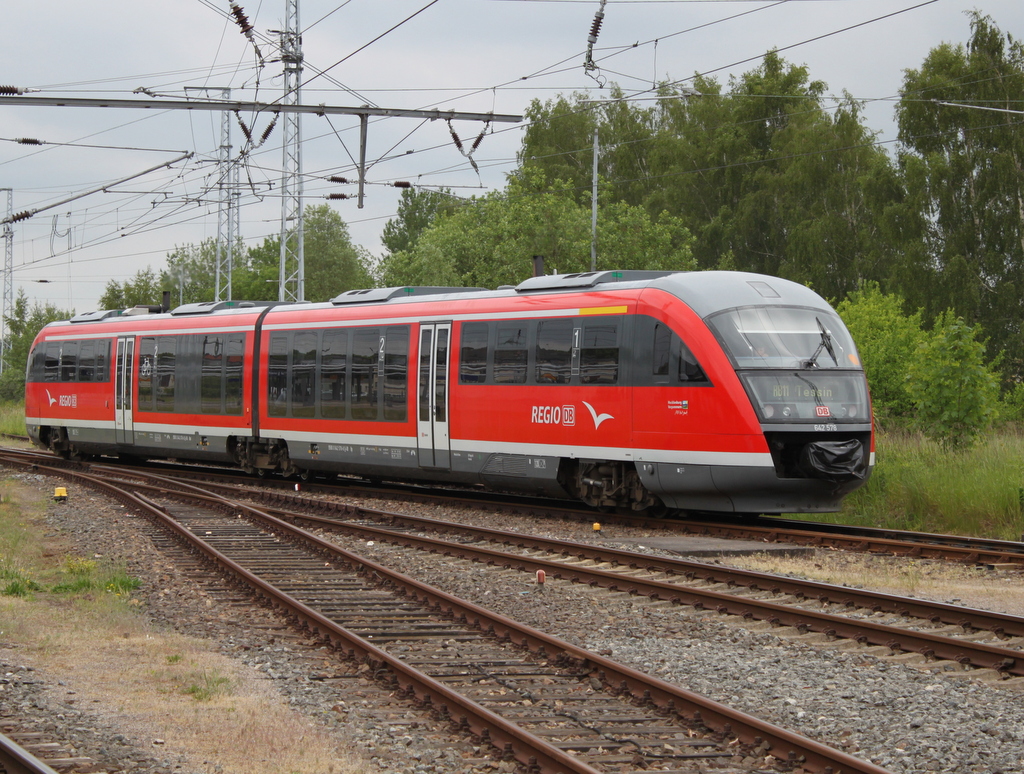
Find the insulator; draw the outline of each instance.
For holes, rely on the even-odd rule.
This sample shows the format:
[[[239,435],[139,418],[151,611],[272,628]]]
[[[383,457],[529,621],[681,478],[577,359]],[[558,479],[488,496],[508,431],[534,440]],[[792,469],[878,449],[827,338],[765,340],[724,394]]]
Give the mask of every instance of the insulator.
[[[235,111],[235,114],[241,129],[246,138],[249,143],[252,143],[252,136],[250,130],[238,112],[239,111]]]
[[[338,176],[330,176],[327,181],[340,184],[347,184],[350,182],[347,178]]]
[[[16,214],[11,217],[9,222],[12,223],[16,222],[30,218],[34,214],[30,211],[23,211],[23,212]]]
[[[231,12],[244,33],[248,34],[252,32],[253,28],[248,19],[245,13],[241,7],[232,3],[230,7]]]
[[[341,193],[333,193],[326,195],[326,198],[330,200],[343,200],[347,199],[352,198],[349,194]]]
[[[412,188],[412,183],[408,181],[395,181],[393,184],[394,187],[399,188]]]
[[[259,145],[262,145],[269,137],[273,131],[276,125],[279,112],[266,128],[262,134]]]
[[[460,152],[463,152],[463,145],[461,140],[456,133],[450,122],[448,124],[451,136],[455,145]]]
[[[7,95],[21,95],[25,93],[24,89],[19,87],[4,85],[0,85],[0,94]]]
[[[592,44],[596,43],[603,21],[604,15],[603,11],[597,11],[588,38],[588,42]]]
[[[17,138],[14,140],[17,144],[32,145],[42,145],[45,143],[43,141],[33,138]]]

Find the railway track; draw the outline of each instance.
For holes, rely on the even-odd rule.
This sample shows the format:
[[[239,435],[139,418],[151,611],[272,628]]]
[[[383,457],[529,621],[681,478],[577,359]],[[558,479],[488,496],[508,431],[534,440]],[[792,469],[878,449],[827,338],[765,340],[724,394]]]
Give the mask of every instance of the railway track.
[[[332,510],[332,503],[279,492],[267,500],[292,502],[300,511],[268,505],[267,511],[290,521],[443,554],[608,589],[765,622],[773,626],[788,626],[802,633],[817,632],[827,637],[887,648],[890,652],[918,654],[927,662],[950,661],[966,668],[995,670],[1002,678],[1024,678],[1024,618],[954,605],[709,564],[435,520],[434,519],[339,505],[331,516],[315,516],[308,511]],[[450,541],[412,531],[450,534]],[[505,551],[506,546],[515,546],[516,554]]]
[[[0,722],[0,774],[58,774],[57,769],[67,770],[71,768],[78,770],[90,767],[93,761],[89,758],[71,754],[62,743],[49,734],[39,731],[12,718],[3,718]]]
[[[389,487],[371,486],[357,480],[335,483],[314,479],[299,481],[268,478],[260,480],[260,487],[294,491],[297,482],[303,491],[378,499],[462,505],[498,512],[544,516],[587,523],[599,521],[673,533],[790,544],[813,547],[828,547],[850,551],[947,561],[1001,568],[1024,568],[1024,542],[833,524],[767,517],[721,515],[712,521],[694,518],[680,519],[652,519],[617,513],[600,513],[547,499],[454,490],[433,490],[405,485]],[[220,469],[198,469],[194,466],[154,463],[156,470],[177,476],[253,488],[253,478]],[[53,455],[38,453],[38,459],[54,461]],[[123,466],[107,466],[97,463],[97,467],[124,470]],[[146,471],[148,467],[126,469]]]
[[[802,633],[815,632],[830,640],[844,639],[898,653],[917,654],[926,662],[953,662],[964,668],[993,670],[1002,678],[1024,678],[1024,619],[1011,615],[767,574],[545,538],[364,508],[354,508],[278,490],[269,494],[253,491],[276,516],[318,527],[344,530],[352,534],[524,571],[544,573],[552,577],[736,616],[776,627],[790,627]],[[189,484],[181,479],[136,471],[135,475],[156,481],[156,490]],[[513,555],[481,545],[467,545],[467,537],[486,543],[517,546],[519,553]],[[453,535],[458,539],[447,541],[410,533],[413,529]],[[230,497],[240,494],[235,486],[205,482]],[[121,476],[123,468],[96,466],[98,470]],[[332,512],[324,518],[311,515],[309,511]],[[355,522],[364,518],[385,526]],[[278,507],[282,504],[296,506],[300,511]]]
[[[149,511],[164,526],[227,571],[353,658],[364,661],[375,671],[388,669],[397,689],[535,771],[763,771],[769,766],[810,771],[883,772],[880,768],[735,711],[450,597],[251,508],[246,519],[238,517],[243,505],[208,496],[204,505],[180,505],[163,484],[163,495],[115,495]],[[251,525],[248,517],[260,519],[262,526]]]

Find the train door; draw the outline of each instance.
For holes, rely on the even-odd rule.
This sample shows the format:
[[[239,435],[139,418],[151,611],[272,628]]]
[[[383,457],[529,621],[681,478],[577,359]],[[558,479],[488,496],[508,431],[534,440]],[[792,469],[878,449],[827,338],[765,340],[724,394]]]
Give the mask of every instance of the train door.
[[[135,339],[128,337],[118,338],[117,345],[115,380],[115,441],[119,444],[134,444],[133,417],[133,384]]]
[[[451,323],[429,323],[420,325],[417,432],[419,463],[421,467],[430,468],[450,469],[450,452],[448,392],[448,357]]]

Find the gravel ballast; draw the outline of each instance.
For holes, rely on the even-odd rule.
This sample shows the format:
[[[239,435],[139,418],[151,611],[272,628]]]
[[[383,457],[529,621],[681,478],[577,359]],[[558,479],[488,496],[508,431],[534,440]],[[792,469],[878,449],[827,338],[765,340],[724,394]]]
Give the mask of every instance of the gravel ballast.
[[[950,664],[933,674],[904,659],[885,657],[876,650],[783,634],[753,625],[745,627],[714,613],[636,599],[549,579],[542,590],[529,575],[363,541],[334,537],[340,545],[386,564],[395,562],[406,574],[584,647],[873,762],[899,774],[934,772],[1024,773],[1024,693],[1014,684],[986,683]],[[373,714],[374,684],[366,680],[351,694],[353,686],[312,679],[298,644],[258,629],[238,630],[189,580],[165,568],[139,527],[131,537],[114,531],[113,520],[98,517],[120,508],[97,496],[83,495],[72,506],[53,505],[48,523],[84,552],[123,557],[144,585],[137,596],[157,623],[210,638],[214,648],[272,679],[274,686],[294,706],[368,751],[368,759],[377,769],[402,774],[508,771],[506,764],[466,759],[475,753],[469,745],[411,726],[412,720],[391,724]],[[178,758],[155,756],[148,740],[140,740],[130,771],[155,772],[214,771],[205,767],[192,769]],[[81,750],[96,737],[133,739],[119,731],[108,717],[69,721],[67,731],[99,723],[104,733],[82,733]],[[0,647],[9,684],[32,671],[19,671],[16,655]],[[45,493],[52,481],[36,474],[15,473],[12,477]],[[500,527],[516,530],[517,517],[501,515]],[[47,705],[39,696],[24,701]],[[569,529],[553,525],[554,534]],[[535,526],[523,521],[524,532]]]

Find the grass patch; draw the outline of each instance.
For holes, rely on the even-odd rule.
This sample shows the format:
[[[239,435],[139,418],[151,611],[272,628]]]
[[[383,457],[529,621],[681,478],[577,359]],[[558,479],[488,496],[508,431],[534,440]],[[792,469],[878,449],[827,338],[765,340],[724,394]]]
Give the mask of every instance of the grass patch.
[[[1008,427],[991,434],[976,447],[968,451],[947,451],[919,434],[902,431],[879,432],[876,437],[876,467],[868,483],[845,499],[842,511],[835,514],[802,514],[795,517],[809,520],[909,530],[967,535],[1018,541],[1024,532],[1024,436],[1018,428]]]
[[[23,436],[27,434],[24,412],[24,405],[23,401],[0,403],[0,433]]]
[[[217,644],[160,630],[117,595],[129,593],[140,583],[121,567],[75,554],[44,523],[49,498],[11,479],[0,483],[0,591],[9,586],[26,590],[15,596],[0,593],[0,641],[18,649],[18,657],[51,682],[62,678],[80,701],[124,720],[124,735],[146,741],[155,736],[166,741],[161,753],[181,760],[186,770],[217,770],[227,774],[326,774],[358,774],[371,768],[358,750],[291,709],[259,672],[217,653]]]
[[[229,692],[231,684],[230,678],[214,673],[202,671],[182,692],[198,701],[210,701],[215,697]]]
[[[4,580],[6,581],[0,589],[0,593],[6,596],[26,597],[33,592],[42,590],[42,587],[36,582],[29,578],[11,572]]]
[[[132,593],[142,582],[128,573],[123,565],[104,560],[100,562],[86,557],[65,553],[56,546],[44,543],[36,538],[45,516],[46,501],[21,502],[9,481],[0,482],[0,595],[22,597],[34,594],[52,594],[68,596],[84,596],[95,593],[106,593],[117,599],[129,602]]]

